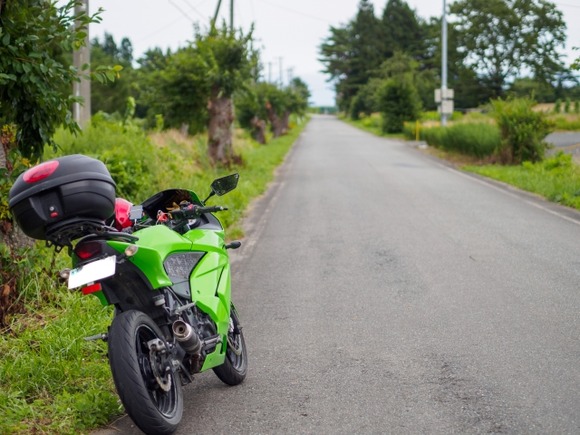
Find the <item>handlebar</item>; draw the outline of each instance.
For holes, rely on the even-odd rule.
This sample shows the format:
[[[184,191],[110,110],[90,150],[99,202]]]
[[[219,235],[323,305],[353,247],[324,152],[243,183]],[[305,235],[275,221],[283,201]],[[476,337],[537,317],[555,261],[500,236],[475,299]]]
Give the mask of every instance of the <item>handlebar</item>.
[[[181,219],[179,218],[187,219],[193,219],[198,217],[205,213],[213,213],[228,210],[227,207],[219,206],[210,206],[204,207],[202,206],[192,205],[186,209],[180,209],[171,211],[170,214],[173,219]]]

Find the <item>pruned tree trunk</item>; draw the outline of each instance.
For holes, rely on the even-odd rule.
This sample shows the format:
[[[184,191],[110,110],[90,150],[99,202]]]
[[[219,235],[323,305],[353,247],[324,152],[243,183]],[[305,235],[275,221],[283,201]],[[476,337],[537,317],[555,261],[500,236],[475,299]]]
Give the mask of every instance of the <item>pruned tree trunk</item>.
[[[291,112],[289,111],[285,111],[282,116],[283,132],[283,134],[286,134],[289,130],[289,123]]]
[[[266,101],[266,109],[268,117],[272,127],[273,134],[275,138],[281,136],[286,133],[286,131],[283,118],[278,115],[270,103]]]
[[[212,91],[208,106],[209,117],[208,136],[208,153],[212,164],[222,164],[227,166],[232,164],[234,160],[232,142],[232,130],[234,117],[232,97],[220,95],[217,91]]]
[[[266,122],[256,116],[254,116],[251,121],[252,133],[252,138],[261,144],[266,144],[266,138],[265,134],[266,128]]]

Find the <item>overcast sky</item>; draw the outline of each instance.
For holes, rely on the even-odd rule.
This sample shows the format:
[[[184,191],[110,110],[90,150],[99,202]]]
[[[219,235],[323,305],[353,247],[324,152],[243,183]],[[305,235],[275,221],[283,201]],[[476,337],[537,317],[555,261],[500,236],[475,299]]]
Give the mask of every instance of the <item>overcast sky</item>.
[[[356,15],[358,0],[234,0],[234,23],[236,27],[248,28],[255,23],[255,35],[262,52],[261,58],[264,65],[264,75],[266,79],[288,81],[289,75],[302,78],[309,86],[312,94],[311,101],[316,105],[334,105],[334,93],[321,72],[324,66],[317,60],[319,44],[329,35],[329,27],[345,24]],[[219,0],[89,0],[90,12],[94,13],[100,8],[104,9],[101,23],[90,27],[91,38],[101,37],[105,32],[112,33],[118,44],[123,36],[131,39],[136,59],[149,48],[157,47],[174,49],[186,45],[192,38],[194,24],[206,28]],[[580,0],[552,0],[564,14],[568,29],[566,53],[571,53],[571,46],[580,46]],[[408,4],[417,11],[418,16],[426,19],[442,14],[443,0],[407,0]],[[381,15],[387,0],[372,0],[377,17]],[[229,17],[230,0],[222,0],[221,18]]]

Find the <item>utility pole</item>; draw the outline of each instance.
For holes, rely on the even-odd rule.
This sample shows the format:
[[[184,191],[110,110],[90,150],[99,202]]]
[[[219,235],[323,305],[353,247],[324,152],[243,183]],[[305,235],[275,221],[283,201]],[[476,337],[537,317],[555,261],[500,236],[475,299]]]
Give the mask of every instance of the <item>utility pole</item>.
[[[283,65],[283,59],[282,57],[278,57],[279,63],[279,84],[281,88],[283,85],[283,68],[282,63]]]
[[[230,31],[233,32],[234,28],[234,0],[230,0],[230,12],[229,10],[230,18]],[[214,15],[213,19],[211,22],[211,26],[212,30],[215,29],[216,22],[217,20],[221,5],[222,0],[218,0],[217,6]]]
[[[73,96],[82,98],[83,103],[77,102],[73,104],[73,118],[82,129],[89,121],[91,116],[91,93],[90,70],[82,72],[83,65],[90,65],[90,49],[89,26],[87,23],[86,30],[85,45],[73,51],[73,65],[79,73],[80,82],[73,82]],[[89,0],[83,0],[75,5],[74,10],[76,16],[84,13],[89,14]],[[77,28],[80,25],[78,21],[74,23]]]
[[[442,30],[442,87],[441,85],[442,93],[442,102],[445,98],[444,95],[447,89],[447,30],[446,7],[446,0],[443,0]],[[442,106],[441,117],[441,125],[446,127],[447,121],[447,116],[444,111]]]
[[[447,29],[446,6],[446,0],[443,0],[442,29],[441,35],[442,41],[441,45],[442,47],[442,53],[441,76],[441,88],[435,90],[435,101],[439,106],[439,110],[441,118],[441,126],[446,126],[448,116],[453,114],[453,102],[454,94],[453,89],[448,89],[447,86]]]
[[[221,5],[221,1],[223,0],[218,0],[218,3],[215,12],[214,16],[211,22],[211,29],[214,30]]]
[[[287,69],[287,74],[288,84],[290,84],[292,82],[293,78],[293,73],[294,69],[295,68],[291,67]]]

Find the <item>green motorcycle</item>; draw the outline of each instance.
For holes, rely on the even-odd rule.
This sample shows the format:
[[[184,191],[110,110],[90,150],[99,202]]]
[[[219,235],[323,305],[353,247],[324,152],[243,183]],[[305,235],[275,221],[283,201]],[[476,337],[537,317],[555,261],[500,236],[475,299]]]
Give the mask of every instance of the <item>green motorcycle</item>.
[[[223,227],[213,213],[224,211],[224,207],[204,205],[210,197],[223,195],[236,188],[239,176],[235,174],[214,180],[210,194],[204,202],[191,190],[173,189],[162,191],[137,206],[115,197],[115,185],[103,162],[81,155],[73,155],[51,160],[34,167],[22,174],[11,189],[9,205],[18,224],[28,236],[42,240],[58,250],[68,248],[74,268],[61,272],[61,277],[67,280],[69,288],[81,288],[83,294],[94,294],[105,305],[114,305],[114,318],[107,332],[91,338],[107,340],[110,366],[118,394],[128,414],[139,428],[149,434],[162,434],[175,432],[184,412],[182,386],[192,381],[195,374],[211,369],[225,384],[236,385],[243,381],[247,372],[247,354],[240,320],[231,299],[230,263],[227,250],[239,248],[240,242],[226,243]]]

